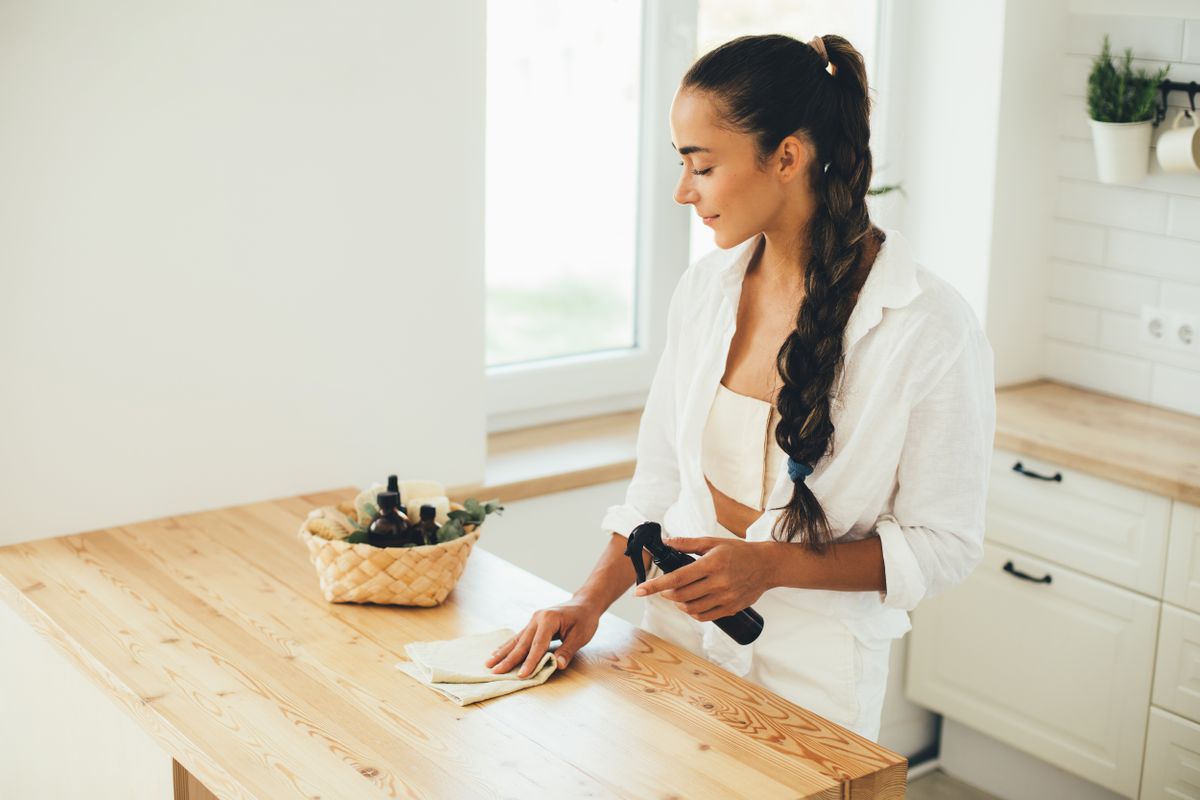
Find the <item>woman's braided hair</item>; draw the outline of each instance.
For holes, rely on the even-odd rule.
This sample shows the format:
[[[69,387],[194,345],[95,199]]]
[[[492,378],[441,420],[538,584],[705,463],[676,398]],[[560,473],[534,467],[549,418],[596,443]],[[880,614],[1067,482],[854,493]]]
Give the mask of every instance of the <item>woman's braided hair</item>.
[[[683,77],[681,88],[700,91],[714,100],[720,117],[732,130],[754,135],[760,161],[764,165],[787,135],[805,137],[816,150],[809,179],[818,202],[806,232],[809,259],[805,275],[805,298],[799,308],[795,326],[775,358],[782,383],[776,401],[780,419],[774,434],[779,445],[794,460],[815,466],[830,450],[834,432],[830,409],[836,380],[843,365],[843,334],[869,268],[864,258],[869,235],[881,244],[884,234],[870,222],[866,199],[873,168],[869,143],[869,102],[866,72],[862,56],[843,36],[821,36],[833,73],[826,72],[826,57],[813,47],[784,35],[741,36],[701,56]],[[822,552],[834,540],[825,511],[804,481],[796,481],[791,498],[774,525],[773,538],[799,542],[815,552]]]

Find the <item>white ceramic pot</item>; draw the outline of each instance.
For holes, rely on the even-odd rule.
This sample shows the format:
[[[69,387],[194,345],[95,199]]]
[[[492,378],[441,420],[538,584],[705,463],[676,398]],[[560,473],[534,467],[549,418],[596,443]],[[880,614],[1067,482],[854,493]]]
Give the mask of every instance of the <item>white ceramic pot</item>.
[[[1138,122],[1118,123],[1102,122],[1089,119],[1092,132],[1098,177],[1102,183],[1130,184],[1139,182],[1147,176],[1153,124],[1150,120]]]

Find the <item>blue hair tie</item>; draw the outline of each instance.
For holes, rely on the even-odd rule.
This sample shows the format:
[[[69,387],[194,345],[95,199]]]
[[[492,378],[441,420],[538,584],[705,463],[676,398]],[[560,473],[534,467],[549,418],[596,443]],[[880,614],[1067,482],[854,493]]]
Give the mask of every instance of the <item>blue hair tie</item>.
[[[805,478],[813,472],[813,468],[811,465],[797,461],[789,456],[788,461],[788,472],[790,479],[794,482],[803,482]]]

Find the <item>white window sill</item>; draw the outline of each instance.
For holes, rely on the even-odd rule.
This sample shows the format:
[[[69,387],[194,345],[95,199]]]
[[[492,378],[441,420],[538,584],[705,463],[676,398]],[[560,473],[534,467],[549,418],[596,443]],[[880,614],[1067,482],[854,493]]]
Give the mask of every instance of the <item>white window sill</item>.
[[[496,498],[507,502],[624,479],[632,478],[636,461],[636,437],[642,409],[627,411],[489,434],[484,481],[479,485],[452,487],[447,494],[457,502],[469,496],[484,500]]]

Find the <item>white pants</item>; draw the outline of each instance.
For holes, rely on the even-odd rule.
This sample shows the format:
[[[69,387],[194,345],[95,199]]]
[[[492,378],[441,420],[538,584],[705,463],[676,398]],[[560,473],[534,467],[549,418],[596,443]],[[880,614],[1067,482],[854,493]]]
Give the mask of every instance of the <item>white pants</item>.
[[[874,742],[878,738],[883,701],[886,690],[891,640],[862,643],[840,619],[805,611],[777,602],[768,591],[752,606],[764,617],[764,631],[754,643],[750,671],[743,677]],[[655,594],[646,598],[646,608],[641,624],[641,628],[711,661],[704,645],[704,626],[714,623],[697,621],[679,609],[674,602]]]

